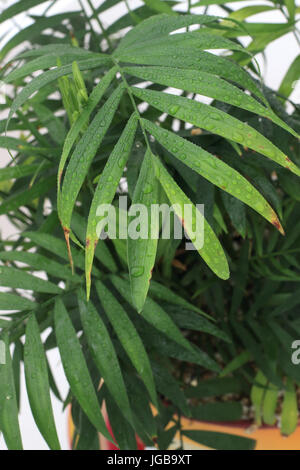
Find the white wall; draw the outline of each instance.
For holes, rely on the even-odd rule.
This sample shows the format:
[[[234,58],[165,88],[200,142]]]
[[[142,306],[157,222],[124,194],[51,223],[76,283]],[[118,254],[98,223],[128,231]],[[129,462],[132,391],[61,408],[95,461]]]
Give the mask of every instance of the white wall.
[[[278,87],[290,64],[293,60],[300,52],[299,47],[292,33],[291,33],[275,41],[267,47],[266,54],[268,66],[264,67],[263,61],[259,59],[265,81],[270,87]],[[37,429],[33,419],[25,392],[24,376],[22,373],[22,397],[21,406],[20,425],[25,449],[30,450],[47,449],[45,442]],[[67,414],[62,412],[61,403],[54,397],[52,397],[54,412],[60,441],[63,449],[69,449],[67,434]],[[49,355],[51,366],[59,388],[63,397],[66,396],[68,388],[57,351],[51,351]],[[57,5],[50,10],[50,14],[78,9],[78,5],[76,1],[59,0]],[[250,21],[279,22],[283,22],[282,16],[277,12],[269,12],[253,16]],[[7,236],[11,236],[16,230],[8,222],[3,215],[0,220],[1,233]],[[116,8],[112,8],[104,17],[104,24],[109,24],[123,12],[118,5]],[[24,13],[17,18],[15,25],[7,25],[7,29],[12,27],[25,26],[31,22]],[[239,3],[231,3],[233,9],[239,8],[243,5],[261,4],[264,2],[252,0]],[[0,157],[1,167],[4,167],[9,160],[8,152],[0,149]],[[293,93],[292,98],[296,103],[300,103],[300,80]],[[48,4],[46,3],[40,7],[32,10],[36,14],[42,14]],[[217,15],[223,12],[218,8],[212,7],[208,13]],[[0,0],[0,7],[14,3],[9,0]],[[6,448],[2,437],[0,437],[0,451]],[[130,6],[142,3],[137,0],[129,0]],[[93,0],[95,7],[102,2],[98,0]],[[5,32],[1,28],[0,37]],[[196,11],[200,13],[204,10],[201,8]],[[86,0],[82,1],[86,6]],[[5,39],[9,38],[9,32]]]

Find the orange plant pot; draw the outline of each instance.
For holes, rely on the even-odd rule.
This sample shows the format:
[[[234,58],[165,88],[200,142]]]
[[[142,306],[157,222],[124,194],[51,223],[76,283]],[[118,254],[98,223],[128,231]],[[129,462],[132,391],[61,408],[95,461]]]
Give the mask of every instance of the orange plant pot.
[[[278,427],[265,425],[253,431],[249,432],[252,422],[239,422],[209,423],[190,419],[183,417],[181,420],[183,430],[203,430],[226,433],[251,438],[256,440],[256,445],[255,450],[300,450],[300,422],[294,433],[287,437],[281,435]],[[199,444],[184,436],[183,439],[185,450],[212,450],[209,448]],[[118,448],[100,435],[101,450],[114,450]],[[72,438],[74,431],[74,426],[72,421],[71,412],[69,412],[68,427],[70,445],[72,449]],[[179,435],[177,432],[170,449],[178,448],[180,444]],[[143,450],[145,446],[137,436],[137,445],[139,450]],[[109,423],[107,428],[111,431]],[[106,415],[105,410],[102,412]]]
[[[280,435],[280,429],[274,426],[267,426],[265,425],[253,431],[249,432],[252,422],[236,422],[214,423],[202,422],[186,418],[182,418],[181,421],[183,429],[188,430],[202,430],[226,433],[250,438],[256,440],[255,450],[300,450],[300,423],[294,433],[287,437]],[[185,436],[183,440],[187,450],[197,449],[200,450],[210,450],[210,448],[196,443]],[[175,435],[175,446],[179,436]]]

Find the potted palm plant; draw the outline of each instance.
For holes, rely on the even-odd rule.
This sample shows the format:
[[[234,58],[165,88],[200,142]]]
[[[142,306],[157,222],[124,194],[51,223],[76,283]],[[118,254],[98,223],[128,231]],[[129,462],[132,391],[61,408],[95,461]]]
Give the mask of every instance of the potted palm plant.
[[[257,443],[253,437],[224,427],[211,428],[207,423],[249,422],[274,426],[281,415],[281,433],[293,436],[298,421],[297,390],[299,372],[291,360],[291,345],[297,337],[298,229],[294,222],[298,212],[299,141],[299,110],[295,104],[288,112],[286,106],[298,73],[298,62],[294,61],[277,93],[264,86],[255,56],[263,51],[269,42],[292,30],[297,35],[295,16],[298,12],[293,2],[271,4],[285,15],[282,26],[245,22],[258,9],[231,11],[224,2],[200,1],[200,5],[221,4],[228,17],[203,13],[183,12],[179,2],[152,0],[135,9],[130,9],[107,27],[101,17],[116,2],[108,0],[100,4],[78,2],[78,11],[50,14],[55,1],[40,16],[30,15],[31,23],[7,40],[1,50],[1,83],[5,90],[5,104],[1,104],[0,143],[11,154],[11,162],[0,170],[1,197],[0,214],[5,214],[19,233],[14,240],[1,238],[0,342],[3,353],[0,368],[0,428],[9,449],[22,449],[18,420],[20,363],[24,363],[27,393],[35,422],[51,450],[60,448],[51,405],[50,390],[71,410],[74,425],[73,449],[99,449],[99,433],[122,449],[137,449],[136,434],[145,445],[167,450],[178,437],[177,446],[183,447],[186,438],[212,449],[253,449]],[[70,388],[67,397],[61,397],[45,352],[57,347]],[[44,2],[32,0],[7,6],[0,17],[2,23]],[[247,49],[240,43],[243,36],[254,37]],[[161,207],[170,208],[168,220]]]

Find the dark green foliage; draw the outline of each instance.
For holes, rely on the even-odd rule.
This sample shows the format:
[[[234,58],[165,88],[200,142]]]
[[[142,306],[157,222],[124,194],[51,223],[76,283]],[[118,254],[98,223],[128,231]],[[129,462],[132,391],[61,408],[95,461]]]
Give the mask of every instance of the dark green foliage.
[[[241,398],[252,397],[257,422],[275,423],[278,391],[283,389],[282,433],[291,434],[297,422],[296,386],[300,384],[299,368],[291,362],[291,344],[299,334],[300,230],[299,151],[300,113],[296,104],[288,114],[285,107],[299,73],[299,56],[291,65],[277,93],[263,85],[255,58],[270,42],[292,31],[298,35],[294,1],[285,1],[231,10],[224,1],[200,1],[203,6],[218,4],[228,16],[228,20],[206,14],[179,13],[176,1],[148,0],[104,29],[101,15],[124,0],[97,1],[91,17],[85,9],[52,16],[51,12],[32,17],[32,24],[13,35],[2,48],[0,82],[6,84],[6,101],[0,108],[8,117],[0,121],[0,146],[13,153],[11,162],[0,170],[0,210],[16,228],[17,238],[0,240],[0,285],[5,288],[0,294],[0,339],[6,347],[6,364],[0,364],[0,427],[9,450],[23,448],[18,423],[20,367],[24,361],[28,396],[36,424],[51,449],[59,447],[51,406],[50,390],[62,401],[45,353],[57,346],[70,388],[64,407],[71,403],[75,429],[73,449],[99,449],[98,430],[112,441],[100,408],[104,400],[116,443],[120,449],[136,449],[136,434],[148,445],[169,448],[176,433],[215,449],[254,449],[254,440],[214,432],[182,430],[181,415],[204,421],[239,421],[242,416]],[[98,207],[99,203],[118,205],[118,194],[127,196],[130,204],[192,204],[192,215],[181,222],[191,239],[196,218],[196,204],[206,204],[203,219],[205,242],[197,251],[185,251],[183,240],[163,239],[127,240],[120,238],[97,242]],[[18,1],[0,15],[0,24],[45,1]],[[276,8],[284,15],[282,24],[247,22],[249,16]],[[250,45],[244,49],[239,38],[250,35]],[[121,227],[123,211],[116,210],[116,225]],[[198,100],[200,94],[212,99],[209,105]],[[162,227],[159,219],[154,231],[161,234]],[[226,56],[210,52],[226,49]],[[180,91],[171,95],[169,86]],[[50,328],[47,339],[40,335]]]

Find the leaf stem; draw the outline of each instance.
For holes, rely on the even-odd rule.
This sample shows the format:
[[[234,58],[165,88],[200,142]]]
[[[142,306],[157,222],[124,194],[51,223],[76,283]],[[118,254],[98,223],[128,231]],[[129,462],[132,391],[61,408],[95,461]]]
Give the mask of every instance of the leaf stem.
[[[93,5],[91,0],[87,0],[87,2],[93,13],[92,18],[94,18],[97,22],[101,30],[101,31],[107,42],[109,47],[112,48],[112,44],[108,34],[107,33],[104,27],[102,22],[99,17]]]
[[[117,60],[113,59],[114,62],[120,74],[127,91],[128,94],[134,109],[138,117],[139,122],[145,141],[147,147],[150,152],[152,153],[149,141],[147,135],[146,131],[142,122],[139,110],[138,109],[134,98],[129,85],[125,77],[121,67],[119,65]]]

